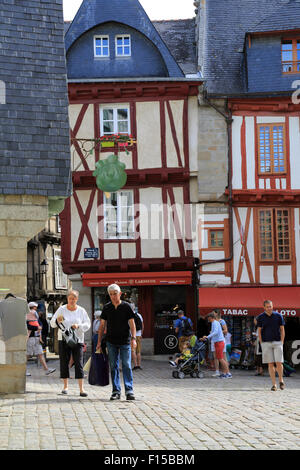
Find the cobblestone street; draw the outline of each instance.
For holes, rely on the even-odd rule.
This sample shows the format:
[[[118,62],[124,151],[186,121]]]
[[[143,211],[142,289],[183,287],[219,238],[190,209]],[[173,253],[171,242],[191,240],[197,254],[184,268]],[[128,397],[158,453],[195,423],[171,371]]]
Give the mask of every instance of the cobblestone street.
[[[89,398],[80,398],[76,381],[70,379],[69,396],[60,395],[61,386],[58,361],[50,361],[51,366],[57,367],[56,372],[48,377],[34,364],[28,365],[32,376],[27,378],[27,395],[1,396],[0,401],[0,449],[33,449],[116,450],[148,450],[255,449],[300,449],[300,375],[286,379],[287,388],[283,391],[271,392],[269,377],[254,377],[254,371],[233,371],[233,380],[223,380],[210,377],[212,372],[205,372],[205,379],[173,379],[167,361],[144,360],[142,370],[134,373],[136,402],[126,402],[123,394],[121,402],[110,402],[111,385],[103,388],[86,385]]]

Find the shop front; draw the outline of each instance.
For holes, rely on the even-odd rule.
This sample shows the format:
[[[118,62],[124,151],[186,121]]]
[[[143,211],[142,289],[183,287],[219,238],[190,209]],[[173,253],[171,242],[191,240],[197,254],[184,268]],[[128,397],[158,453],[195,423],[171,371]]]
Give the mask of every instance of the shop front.
[[[232,336],[231,341],[232,348],[237,348],[243,350],[252,342],[252,334],[255,329],[254,318],[263,312],[264,308],[263,304],[265,300],[271,300],[273,303],[274,310],[282,314],[285,320],[285,358],[291,359],[294,341],[300,341],[300,289],[296,287],[220,287],[216,288],[199,288],[199,318],[202,319],[210,312],[214,309],[219,309],[228,326],[228,329]]]
[[[174,322],[177,318],[176,310],[182,309],[193,322],[196,327],[197,309],[196,291],[192,284],[193,275],[191,271],[184,272],[134,273],[111,273],[83,274],[82,278],[84,287],[92,287],[93,305],[94,311],[102,309],[105,303],[109,301],[107,291],[107,287],[111,284],[116,283],[121,287],[122,293],[122,298],[134,305],[135,309],[141,314],[144,320],[144,329],[143,338],[153,340],[153,348],[154,354],[172,354],[178,351],[178,342],[174,328]]]

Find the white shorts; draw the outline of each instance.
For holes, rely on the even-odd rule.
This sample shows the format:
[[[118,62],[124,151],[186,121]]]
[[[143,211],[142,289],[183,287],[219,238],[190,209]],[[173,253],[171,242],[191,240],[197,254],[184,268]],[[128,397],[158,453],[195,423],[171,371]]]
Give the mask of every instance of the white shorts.
[[[27,343],[27,355],[32,356],[40,355],[43,354],[43,350],[42,346],[40,342],[40,338],[38,337],[29,337]]]
[[[261,343],[262,353],[262,362],[265,363],[282,363],[284,362],[283,353],[283,345],[281,341],[274,341],[272,342],[263,342]]]

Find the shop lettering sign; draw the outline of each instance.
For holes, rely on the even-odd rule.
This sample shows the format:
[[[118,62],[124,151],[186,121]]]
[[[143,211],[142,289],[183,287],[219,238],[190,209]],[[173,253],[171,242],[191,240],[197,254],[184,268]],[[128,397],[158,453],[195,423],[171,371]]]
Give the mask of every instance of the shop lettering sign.
[[[248,310],[236,309],[223,309],[223,314],[226,315],[244,315],[244,316],[248,315]]]
[[[222,309],[224,315],[246,316],[250,314],[249,313],[248,309]],[[295,310],[286,309],[282,310],[276,310],[283,316],[290,317],[296,317],[297,315],[297,311]],[[261,310],[263,311],[263,307]]]

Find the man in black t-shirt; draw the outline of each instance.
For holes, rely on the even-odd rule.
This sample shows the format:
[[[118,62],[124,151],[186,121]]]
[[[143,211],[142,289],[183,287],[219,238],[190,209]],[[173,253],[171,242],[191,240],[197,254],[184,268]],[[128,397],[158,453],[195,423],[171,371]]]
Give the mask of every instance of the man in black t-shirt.
[[[106,340],[109,358],[113,390],[110,400],[118,400],[121,396],[121,391],[119,367],[119,357],[121,357],[126,399],[131,400],[135,399],[133,391],[133,378],[131,366],[131,348],[136,349],[136,330],[133,311],[129,303],[121,300],[121,289],[117,284],[113,284],[108,287],[108,291],[111,301],[105,305],[102,312],[100,325],[98,335],[97,351],[102,352],[101,347],[101,341],[105,330],[107,331],[106,336]]]
[[[265,311],[257,317],[258,335],[262,350],[262,357],[263,363],[268,363],[269,372],[272,382],[272,391],[277,391],[276,378],[276,370],[278,372],[280,389],[282,390],[286,387],[283,381],[283,364],[284,360],[283,355],[283,346],[285,334],[284,324],[285,325],[284,319],[281,314],[273,310],[273,303],[269,300],[264,300],[264,307]],[[276,364],[276,368],[275,370],[274,364]]]

